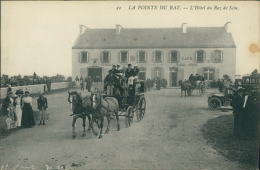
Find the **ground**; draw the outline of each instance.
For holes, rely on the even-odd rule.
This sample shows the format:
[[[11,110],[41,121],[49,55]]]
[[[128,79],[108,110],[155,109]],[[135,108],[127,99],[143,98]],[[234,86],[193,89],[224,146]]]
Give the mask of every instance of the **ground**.
[[[144,118],[140,123],[134,116],[134,121],[130,127],[125,128],[124,117],[120,117],[121,130],[116,132],[116,120],[112,120],[109,134],[104,134],[101,140],[91,132],[87,132],[85,137],[81,136],[83,131],[82,124],[82,119],[78,119],[76,126],[77,137],[73,140],[72,135],[72,120],[71,113],[68,101],[68,95],[67,91],[46,95],[49,102],[49,106],[50,120],[45,123],[48,125],[37,125],[33,128],[17,130],[1,140],[1,169],[5,168],[10,169],[60,169],[64,168],[71,169],[176,169],[180,170],[185,169],[196,169],[194,170],[210,169],[229,170],[234,169],[238,170],[247,169],[245,165],[235,160],[230,160],[217,149],[209,138],[210,131],[205,131],[205,126],[210,120],[212,121],[221,116],[232,116],[232,110],[228,107],[225,112],[209,110],[207,104],[207,96],[216,90],[207,90],[205,95],[201,97],[198,95],[198,91],[194,91],[191,97],[184,98],[180,98],[180,89],[163,89],[159,91],[152,91],[145,93],[145,96],[147,104]],[[36,97],[33,100],[33,107],[36,111]],[[85,91],[83,95],[89,95]],[[105,128],[107,123],[105,118]]]

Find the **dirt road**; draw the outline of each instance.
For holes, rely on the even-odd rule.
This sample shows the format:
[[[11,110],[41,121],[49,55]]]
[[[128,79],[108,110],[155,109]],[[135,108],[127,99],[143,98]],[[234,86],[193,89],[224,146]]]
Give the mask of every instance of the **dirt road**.
[[[124,118],[120,116],[121,131],[116,131],[116,120],[112,120],[109,134],[104,134],[101,140],[91,132],[87,132],[86,137],[81,137],[82,131],[82,119],[78,119],[76,126],[77,138],[72,140],[72,119],[68,101],[68,93],[64,92],[50,95],[46,95],[49,102],[50,121],[47,121],[47,125],[37,125],[33,128],[27,129],[22,129],[13,133],[7,137],[1,140],[1,169],[39,169],[60,169],[64,168],[71,169],[179,169],[217,169],[221,170],[226,169],[243,169],[240,165],[234,162],[229,161],[212,148],[203,137],[200,130],[201,126],[206,123],[208,119],[214,118],[221,115],[232,114],[231,110],[227,112],[212,111],[207,108],[207,97],[210,93],[210,91],[200,98],[197,91],[194,92],[192,97],[184,98],[180,98],[180,89],[163,89],[159,91],[152,91],[145,94],[147,105],[146,113],[142,122],[137,122],[136,116],[131,127],[125,128]],[[33,102],[34,109],[36,109],[36,98]],[[104,128],[108,124],[105,118]]]

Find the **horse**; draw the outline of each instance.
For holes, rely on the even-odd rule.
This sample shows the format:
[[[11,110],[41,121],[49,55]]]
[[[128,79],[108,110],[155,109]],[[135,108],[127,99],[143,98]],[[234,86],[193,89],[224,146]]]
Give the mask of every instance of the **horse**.
[[[115,113],[117,121],[117,131],[119,131],[120,130],[119,117],[118,113],[119,109],[119,105],[117,99],[113,97],[105,97],[103,100],[103,98],[100,91],[98,91],[96,92],[91,94],[92,97],[91,98],[92,107],[94,111],[92,113],[92,124],[96,119],[100,119],[101,123],[100,124],[100,133],[99,138],[102,138],[102,131],[104,119],[105,115],[106,116],[108,123],[107,130],[106,128],[105,134],[109,133],[110,117],[111,113]],[[95,135],[98,136],[98,134],[94,129],[92,125],[92,130]]]
[[[186,96],[186,91],[188,94],[189,97],[191,93],[191,87],[190,83],[189,83],[185,81],[183,82],[182,80],[178,80],[180,81],[178,82],[181,87],[181,99],[182,97],[182,92],[185,91],[185,98]]]
[[[82,118],[83,120],[83,126],[84,130],[82,136],[82,137],[86,136],[86,130],[85,132],[86,122],[86,116],[88,117],[89,123],[88,131],[91,130],[92,126],[92,120],[90,116],[91,112],[91,102],[90,98],[85,98],[83,99],[81,95],[75,91],[70,92],[68,91],[69,96],[68,99],[69,104],[70,102],[71,109],[73,112],[74,113],[70,116],[73,116],[72,129],[72,138],[76,138],[75,125],[76,121],[78,118]]]

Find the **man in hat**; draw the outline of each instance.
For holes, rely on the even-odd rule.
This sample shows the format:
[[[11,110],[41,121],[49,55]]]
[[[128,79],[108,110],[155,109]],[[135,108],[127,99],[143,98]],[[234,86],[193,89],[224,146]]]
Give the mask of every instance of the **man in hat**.
[[[133,85],[133,81],[136,79],[138,79],[139,71],[138,67],[136,66],[138,65],[135,65],[133,71],[132,70],[132,75],[129,79],[128,83],[129,85]]]
[[[113,74],[113,70],[109,70],[109,73],[104,80],[105,87],[103,88],[106,89],[107,89],[107,96],[113,96],[114,87],[115,87],[117,80],[116,76]]]
[[[112,74],[116,74],[117,72],[116,65],[114,63],[111,70],[112,72]]]
[[[47,99],[48,98],[44,97],[44,93],[40,93],[39,96],[38,100],[37,98],[37,103],[38,109],[40,113],[40,121],[39,125],[41,125],[42,121],[44,126],[45,124],[46,114],[46,110],[48,110],[48,106]]]
[[[129,79],[132,75],[133,77],[133,72],[132,65],[130,64],[128,64],[128,67],[125,72],[125,76],[127,79],[127,84]]]

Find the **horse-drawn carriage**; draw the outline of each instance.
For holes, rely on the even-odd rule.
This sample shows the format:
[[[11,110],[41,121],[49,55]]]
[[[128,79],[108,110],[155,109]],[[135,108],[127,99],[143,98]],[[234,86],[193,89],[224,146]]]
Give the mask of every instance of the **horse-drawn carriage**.
[[[201,95],[199,96],[204,95],[205,91],[205,82],[203,81],[199,81],[193,80],[195,81],[189,81],[189,82],[191,86],[190,91],[190,95],[191,95],[194,89],[198,89],[199,91],[199,95]],[[189,95],[189,92],[188,93]]]
[[[126,127],[127,127],[131,126],[135,113],[138,121],[142,121],[143,118],[145,113],[146,107],[146,101],[144,96],[145,88],[145,82],[142,80],[137,80],[139,81],[135,81],[133,87],[128,90],[128,94],[130,94],[126,97],[121,96],[123,95],[117,95],[114,97],[118,100],[119,104],[119,116],[123,116],[125,117],[125,121]],[[103,98],[107,97],[106,94],[102,94]]]
[[[75,91],[71,92],[68,92],[69,94],[68,100],[71,105],[71,109],[74,113],[70,116],[73,116],[73,121],[72,125],[73,129],[73,138],[77,137],[76,136],[75,129],[75,125],[77,118],[83,118],[83,125],[84,129],[83,136],[85,136],[85,126],[86,116],[89,120],[89,126],[88,130],[92,130],[95,135],[99,135],[94,129],[93,125],[95,122],[100,129],[100,133],[99,138],[102,138],[102,132],[104,117],[106,117],[108,122],[107,128],[105,133],[109,132],[110,119],[113,114],[116,116],[117,124],[117,130],[120,131],[119,116],[125,116],[125,121],[126,127],[130,127],[133,121],[134,114],[136,114],[138,122],[142,120],[144,116],[146,108],[146,101],[144,96],[145,86],[144,81],[139,81],[135,82],[131,89],[129,87],[129,96],[125,97],[120,96],[122,95],[108,96],[100,91],[93,91],[91,95],[84,98],[82,98],[81,94]],[[101,121],[99,125],[97,119]]]

